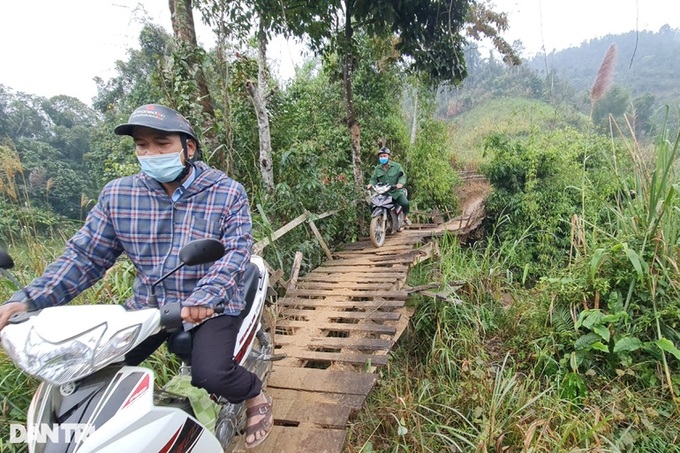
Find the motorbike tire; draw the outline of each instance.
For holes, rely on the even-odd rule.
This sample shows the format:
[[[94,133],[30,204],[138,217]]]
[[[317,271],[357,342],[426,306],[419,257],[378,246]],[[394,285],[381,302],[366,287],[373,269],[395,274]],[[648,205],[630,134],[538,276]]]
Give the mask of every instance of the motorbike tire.
[[[381,216],[377,216],[372,218],[370,226],[370,238],[373,245],[378,248],[383,245],[386,237],[386,224],[384,218]]]

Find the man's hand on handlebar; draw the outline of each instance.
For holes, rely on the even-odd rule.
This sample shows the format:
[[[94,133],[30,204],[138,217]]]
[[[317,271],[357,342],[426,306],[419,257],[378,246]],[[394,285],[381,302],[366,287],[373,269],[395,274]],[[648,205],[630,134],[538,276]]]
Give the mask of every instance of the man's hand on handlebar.
[[[23,302],[12,302],[0,306],[0,330],[2,330],[8,323],[11,316],[15,314],[20,313],[27,312],[28,310],[27,304]]]
[[[208,318],[212,317],[214,313],[213,307],[197,306],[184,306],[181,310],[181,317],[183,321],[194,324],[197,324]]]
[[[366,189],[370,190],[373,186],[372,184],[368,184],[366,187]]]
[[[399,189],[403,188],[404,186],[403,184],[399,183],[397,185],[396,183],[396,188]]]

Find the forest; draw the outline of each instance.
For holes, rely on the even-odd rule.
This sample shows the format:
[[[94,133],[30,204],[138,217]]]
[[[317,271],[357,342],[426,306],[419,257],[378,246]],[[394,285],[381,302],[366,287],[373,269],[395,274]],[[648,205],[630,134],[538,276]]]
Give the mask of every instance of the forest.
[[[523,56],[521,44],[502,40],[508,19],[485,2],[430,0],[327,2],[172,0],[173,24],[145,23],[138,42],[117,65],[114,78],[97,80],[98,93],[89,106],[70,96],[41,97],[0,86],[0,246],[15,257],[19,281],[28,282],[63,250],[64,241],[79,228],[106,181],[139,171],[131,140],[111,133],[139,104],[162,103],[180,111],[197,127],[203,160],[244,184],[250,200],[255,240],[262,239],[303,213],[337,212],[317,222],[325,242],[335,250],[365,235],[369,212],[362,192],[382,145],[405,167],[414,218],[427,221],[433,209],[452,219],[459,211],[460,171],[476,171],[493,187],[485,202],[486,219],[476,237],[463,243],[452,235],[438,239],[439,256],[410,270],[409,286],[434,282],[464,302],[454,306],[417,294],[407,302],[417,310],[365,407],[354,417],[345,449],[349,452],[623,451],[638,452],[680,451],[680,283],[678,259],[680,207],[678,177],[680,90],[673,81],[680,68],[680,31],[669,28],[604,37],[547,55]],[[19,446],[7,444],[6,425],[23,421],[37,381],[23,375],[0,352],[0,451],[21,451]],[[300,227],[265,249],[264,258],[273,268],[289,270],[296,252],[303,252],[302,274],[312,269],[326,257],[315,235]],[[276,34],[305,39],[314,54],[285,84],[270,76],[266,56],[268,41]],[[131,292],[133,268],[123,257],[105,278],[79,297],[76,303],[123,301]],[[216,35],[215,48],[198,47],[193,21],[208,23]],[[179,365],[161,349],[148,363],[162,378]],[[0,278],[0,297],[7,299],[16,287]],[[484,38],[493,41],[492,50],[479,44]]]

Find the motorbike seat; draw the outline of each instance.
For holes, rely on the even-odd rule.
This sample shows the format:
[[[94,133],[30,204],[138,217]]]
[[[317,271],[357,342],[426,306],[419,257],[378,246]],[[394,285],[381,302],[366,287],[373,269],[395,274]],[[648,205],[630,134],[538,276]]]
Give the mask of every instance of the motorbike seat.
[[[257,292],[259,280],[259,269],[257,265],[251,262],[247,266],[242,278],[245,285],[245,306],[238,316],[239,322],[239,326],[252,307],[254,302],[255,296]],[[168,338],[167,343],[168,350],[173,354],[179,357],[185,364],[191,365],[192,335],[191,331],[180,330],[174,333]]]

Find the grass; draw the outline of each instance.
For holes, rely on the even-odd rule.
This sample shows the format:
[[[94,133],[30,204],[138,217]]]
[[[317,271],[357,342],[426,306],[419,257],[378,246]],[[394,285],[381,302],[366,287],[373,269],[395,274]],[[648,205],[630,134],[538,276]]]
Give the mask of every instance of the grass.
[[[408,301],[418,307],[388,366],[381,373],[378,386],[350,427],[347,452],[674,452],[680,438],[679,413],[673,401],[660,389],[641,384],[640,380],[624,373],[616,377],[585,373],[585,396],[574,399],[564,387],[570,383],[554,355],[553,349],[559,338],[551,329],[552,308],[547,295],[521,289],[516,279],[501,271],[506,254],[513,252],[513,243],[501,244],[497,250],[481,244],[465,249],[452,238],[444,237],[439,245],[442,259],[419,264],[410,274],[410,286],[439,281],[444,289],[449,281],[466,281],[456,294],[464,304],[452,305],[417,296]]]

